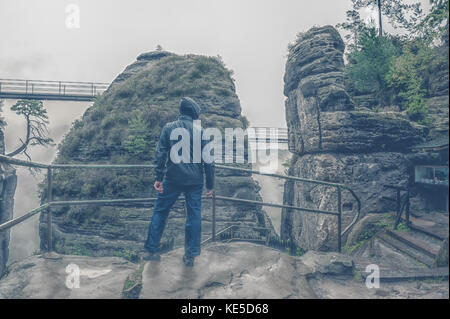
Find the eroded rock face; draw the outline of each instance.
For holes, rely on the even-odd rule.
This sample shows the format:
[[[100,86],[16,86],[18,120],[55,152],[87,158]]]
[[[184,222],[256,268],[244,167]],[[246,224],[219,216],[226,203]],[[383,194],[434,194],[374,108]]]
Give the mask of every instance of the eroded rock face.
[[[286,106],[286,118],[289,135],[289,149],[296,155],[291,164],[290,173],[299,177],[346,184],[356,192],[362,203],[362,213],[386,211],[393,204],[383,199],[383,196],[392,197],[392,190],[386,189],[383,185],[407,185],[413,156],[407,154],[409,147],[422,141],[428,133],[428,128],[409,121],[399,112],[375,112],[358,110],[344,88],[344,64],[343,59],[344,45],[337,31],[331,25],[319,28],[314,28],[299,36],[297,42],[290,50],[286,66],[285,84]],[[304,249],[333,250],[337,249],[337,219],[333,216],[283,210],[282,237],[294,240]],[[335,189],[323,186],[288,182],[285,186],[285,202],[291,205],[333,211],[337,211],[337,194]],[[343,229],[350,223],[356,212],[357,204],[348,192],[343,192]]]
[[[14,168],[9,165],[1,163],[0,166],[0,224],[4,223],[13,218],[14,200],[14,196],[17,183],[17,176]],[[0,279],[4,273],[8,259],[9,252],[10,230],[0,232]],[[4,137],[3,132],[0,127],[0,154],[4,155],[5,150],[4,143]]]
[[[230,73],[218,58],[194,55],[181,56],[168,52],[156,51],[142,54],[117,77],[108,89],[84,114],[82,120],[75,123],[61,144],[56,163],[100,163],[153,164],[154,151],[158,142],[162,126],[179,116],[179,101],[182,96],[189,96],[195,99],[203,110],[200,118],[203,127],[230,128],[244,127],[247,121],[241,115],[241,107]],[[138,206],[94,207],[80,206],[54,208],[54,247],[58,253],[102,256],[123,256],[133,260],[142,252],[152,214],[153,202]],[[146,170],[74,170],[56,171],[54,178],[54,200],[73,199],[130,198],[155,197],[153,169]],[[231,223],[271,227],[270,221],[262,210],[254,205],[217,201],[217,232]],[[258,187],[249,174],[216,169],[216,194],[254,200],[258,199]],[[185,212],[182,203],[178,202],[173,208],[161,243],[167,247],[173,242],[175,247],[184,246]],[[204,200],[202,212],[202,240],[211,236],[212,222],[211,200]],[[41,247],[46,248],[46,220],[40,220]]]
[[[379,113],[371,112],[355,111],[355,105],[345,90],[344,83],[344,63],[343,59],[344,45],[338,32],[330,26],[319,28],[314,28],[299,36],[296,43],[290,50],[286,66],[284,95],[286,95],[286,117],[289,133],[289,144],[290,150],[300,154],[322,152],[369,152],[375,149],[386,151],[391,150],[395,151],[402,150],[423,140],[423,136],[427,133],[425,127],[417,125],[392,112]]]

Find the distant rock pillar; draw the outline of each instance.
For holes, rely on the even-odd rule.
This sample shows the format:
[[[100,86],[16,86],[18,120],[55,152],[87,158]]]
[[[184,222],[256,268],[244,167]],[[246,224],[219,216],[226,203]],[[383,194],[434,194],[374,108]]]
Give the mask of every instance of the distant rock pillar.
[[[17,178],[15,169],[9,165],[0,163],[0,224],[1,224],[9,220],[13,217],[14,198],[17,182]],[[0,232],[0,278],[4,274],[8,258],[9,252],[10,230]],[[4,155],[5,151],[4,136],[3,132],[0,128],[0,154]]]

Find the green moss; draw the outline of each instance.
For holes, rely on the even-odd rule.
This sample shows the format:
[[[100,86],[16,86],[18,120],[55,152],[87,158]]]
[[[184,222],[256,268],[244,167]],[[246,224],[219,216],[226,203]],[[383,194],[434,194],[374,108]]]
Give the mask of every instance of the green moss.
[[[358,242],[352,245],[345,245],[342,249],[346,254],[350,255],[355,251],[363,246],[368,240],[366,239],[364,240],[358,241]]]
[[[213,126],[222,129],[226,127],[244,127],[249,124],[245,117],[240,115],[239,100],[235,92],[231,71],[227,70],[220,58],[191,55],[182,56],[170,55],[153,62],[151,68],[146,68],[122,82],[114,85],[101,96],[95,99],[93,104],[84,114],[82,120],[76,120],[58,148],[58,153],[55,163],[78,163],[153,164],[154,153],[163,125],[178,118],[180,97],[191,96],[200,104],[204,112],[201,117],[203,127]],[[153,169],[142,170],[65,169],[55,171],[53,182],[53,195],[56,200],[156,197],[156,194],[152,187],[154,180]],[[96,235],[123,238],[128,240],[137,238],[137,234],[126,234],[129,221],[139,217],[129,218],[137,208],[127,208],[74,206],[72,207],[55,207],[54,213],[58,218],[57,223],[66,228],[83,232],[95,232]],[[93,254],[97,255],[112,254],[129,260],[135,258],[132,251],[100,252],[86,246],[67,247],[68,243],[60,243],[55,246],[82,255]],[[40,186],[41,200],[46,200],[45,183]],[[150,213],[146,211],[144,217],[149,217]]]
[[[69,248],[69,250],[65,252],[70,255],[90,256],[93,256],[89,249],[85,246],[80,244],[76,244],[75,246]]]
[[[360,271],[355,268],[353,272],[353,279],[358,282],[362,282],[363,280],[363,278],[360,272]]]
[[[139,256],[133,251],[131,250],[123,249],[113,253],[113,256],[120,257],[132,262],[136,262],[139,260]]]

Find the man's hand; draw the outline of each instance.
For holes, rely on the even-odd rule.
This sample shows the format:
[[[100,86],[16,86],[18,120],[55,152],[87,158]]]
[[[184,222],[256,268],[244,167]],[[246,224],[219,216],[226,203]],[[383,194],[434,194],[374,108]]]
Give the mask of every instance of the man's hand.
[[[163,193],[163,185],[161,181],[155,181],[154,185],[154,189],[160,193]]]
[[[214,189],[210,189],[212,190],[207,190],[206,194],[204,195],[207,197],[212,197],[215,193]]]

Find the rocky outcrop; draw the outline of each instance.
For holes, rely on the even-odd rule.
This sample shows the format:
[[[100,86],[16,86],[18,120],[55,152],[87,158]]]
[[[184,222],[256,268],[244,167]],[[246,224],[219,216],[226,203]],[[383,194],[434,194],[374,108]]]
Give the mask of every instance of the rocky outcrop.
[[[344,45],[337,31],[331,25],[312,29],[298,37],[297,43],[290,49],[285,72],[286,118],[289,135],[289,149],[296,155],[291,164],[290,173],[299,177],[346,184],[356,192],[363,204],[363,213],[383,212],[393,204],[385,201],[382,196],[392,195],[392,190],[386,189],[383,184],[404,185],[408,183],[409,170],[414,157],[407,154],[409,147],[422,141],[429,132],[426,127],[411,122],[400,113],[394,112],[374,112],[356,107],[344,88],[344,64],[343,59]],[[282,237],[296,241],[303,249],[334,250],[337,246],[337,228],[336,217],[283,210]],[[330,187],[288,182],[285,186],[285,202],[291,205],[337,211],[337,193]],[[343,195],[343,227],[349,224],[357,210],[356,202],[346,191]]]
[[[153,156],[163,125],[177,118],[179,101],[182,96],[189,96],[195,99],[202,109],[201,121],[203,127],[216,127],[221,130],[246,126],[246,120],[241,115],[241,108],[230,73],[218,58],[192,55],[181,56],[163,51],[143,53],[116,78],[108,89],[85,113],[80,121],[76,121],[61,144],[56,163],[100,163],[153,164]],[[54,247],[58,253],[100,256],[122,256],[132,260],[142,251],[152,213],[153,202],[140,205],[130,205],[94,207],[80,206],[54,208]],[[129,198],[157,197],[153,187],[153,169],[145,170],[60,170],[55,173],[53,194],[56,200],[73,199]],[[270,221],[261,209],[254,205],[217,201],[217,231],[232,223],[271,227]],[[216,191],[218,195],[255,200],[259,198],[257,185],[248,174],[216,169]],[[184,229],[185,213],[182,203],[178,202],[171,213],[162,241],[164,248],[183,246],[184,242]],[[204,200],[202,214],[202,239],[210,237],[212,216],[211,201]],[[40,222],[41,238],[45,239],[46,229],[45,219]],[[46,240],[41,240],[42,249],[46,247]]]
[[[101,257],[101,258],[52,254],[53,255],[35,255],[14,263],[9,267],[7,275],[0,282],[0,299],[87,299],[91,298],[102,299],[117,299],[122,298],[122,292],[125,287],[127,278],[137,270],[138,266],[119,257]]]
[[[360,299],[365,298],[448,298],[448,282],[383,282],[381,289],[368,289],[361,277],[355,276],[355,265],[351,257],[342,254],[310,251],[300,257],[295,257],[261,245],[243,242],[212,243],[205,246],[201,254],[196,260],[193,268],[183,266],[181,259],[183,255],[183,248],[177,249],[162,256],[161,261],[137,265],[116,257],[97,257],[60,255],[56,254],[32,256],[10,265],[8,274],[0,280],[0,298],[44,298],[73,299],[126,298],[131,297],[124,292],[133,291],[132,298],[175,299],[219,298],[224,299],[247,299],[276,298],[301,299],[327,298],[336,299],[349,298]],[[79,288],[70,288],[73,283],[74,265],[78,266],[80,277]],[[180,309],[175,308],[173,314],[179,314]],[[172,310],[166,309],[167,314],[171,315]],[[217,308],[215,314],[220,312]]]
[[[242,242],[224,244],[217,243],[206,246],[201,255],[196,259],[194,268],[188,270],[180,262],[183,252],[179,250],[171,252],[163,257],[161,264],[152,262],[146,264],[143,273],[143,288],[140,294],[140,298],[181,298],[185,299],[236,298],[254,299],[271,298],[308,299],[317,298],[315,291],[310,288],[308,280],[313,277],[321,275],[327,276],[342,275],[352,276],[354,265],[350,257],[339,254],[312,252],[300,257],[293,257],[261,245]]]
[[[14,198],[17,182],[17,178],[15,169],[9,165],[0,163],[0,224],[4,223],[13,218]],[[8,259],[9,253],[10,229],[5,231],[0,232],[0,279],[4,273]],[[3,130],[0,127],[0,154],[4,155],[5,151]]]

